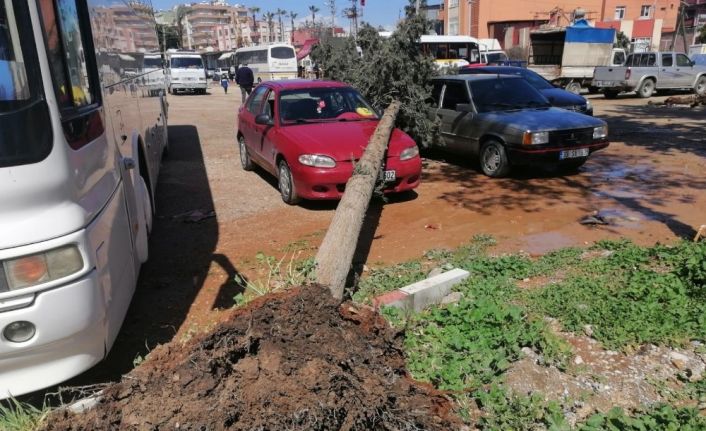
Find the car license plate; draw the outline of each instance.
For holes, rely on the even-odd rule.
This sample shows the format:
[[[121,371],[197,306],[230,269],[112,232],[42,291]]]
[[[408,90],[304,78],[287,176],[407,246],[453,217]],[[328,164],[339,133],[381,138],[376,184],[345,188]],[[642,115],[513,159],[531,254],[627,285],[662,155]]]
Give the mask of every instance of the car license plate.
[[[564,160],[566,159],[586,157],[589,155],[589,149],[587,148],[583,148],[579,149],[565,150],[560,152],[560,160]]]
[[[385,172],[384,170],[383,181],[386,182],[394,182],[396,179],[396,171],[392,170],[386,170]]]

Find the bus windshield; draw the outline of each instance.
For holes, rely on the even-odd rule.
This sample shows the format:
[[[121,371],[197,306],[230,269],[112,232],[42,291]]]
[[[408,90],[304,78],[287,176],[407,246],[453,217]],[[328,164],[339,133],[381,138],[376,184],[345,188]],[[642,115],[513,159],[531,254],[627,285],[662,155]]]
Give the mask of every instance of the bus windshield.
[[[204,68],[202,59],[195,57],[173,57],[171,60],[171,67],[174,68],[200,69]]]
[[[9,0],[0,0],[0,126],[3,136],[0,140],[0,167],[11,166],[36,162],[47,156],[51,148],[51,130],[47,106],[43,101],[36,54],[33,42],[34,38],[26,2],[13,2]]]

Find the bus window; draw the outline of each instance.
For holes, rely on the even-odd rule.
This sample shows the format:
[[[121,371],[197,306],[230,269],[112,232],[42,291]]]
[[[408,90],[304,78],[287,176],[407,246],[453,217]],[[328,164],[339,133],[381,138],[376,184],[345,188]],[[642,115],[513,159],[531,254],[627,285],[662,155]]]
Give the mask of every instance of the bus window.
[[[79,16],[76,5],[76,0],[56,0],[60,31],[63,44],[63,48],[65,53],[64,58],[68,71],[68,81],[70,84],[70,90],[71,100],[74,107],[81,107],[94,103],[93,90],[90,85],[85,56],[86,49],[84,47],[81,29],[79,25]],[[67,92],[65,86],[62,92]]]
[[[27,2],[19,1],[0,0],[0,129],[2,133],[0,140],[0,167],[14,166],[38,162],[45,158],[50,153],[52,146],[52,136],[48,108],[43,99],[41,80]]]
[[[296,57],[293,49],[289,47],[272,47],[270,53],[271,57],[275,59],[290,59]]]
[[[0,3],[0,101],[27,101],[30,97],[29,84],[27,81],[27,73],[22,51],[20,47],[20,42],[18,26],[15,20],[13,7],[11,2]],[[0,109],[0,114],[4,111]]]

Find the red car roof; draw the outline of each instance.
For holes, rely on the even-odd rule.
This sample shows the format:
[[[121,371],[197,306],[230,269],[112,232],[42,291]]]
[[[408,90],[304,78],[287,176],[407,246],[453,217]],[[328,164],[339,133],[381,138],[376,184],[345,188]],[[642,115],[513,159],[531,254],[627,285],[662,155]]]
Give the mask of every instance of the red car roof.
[[[262,82],[265,84],[273,88],[281,90],[316,88],[333,88],[350,87],[350,85],[337,81],[317,80],[296,79],[292,80],[281,80]]]

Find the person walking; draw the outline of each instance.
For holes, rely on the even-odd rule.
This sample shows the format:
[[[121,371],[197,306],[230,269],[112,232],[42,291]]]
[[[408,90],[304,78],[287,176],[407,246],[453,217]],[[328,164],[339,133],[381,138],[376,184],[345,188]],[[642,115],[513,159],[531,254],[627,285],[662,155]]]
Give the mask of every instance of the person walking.
[[[226,73],[221,76],[221,85],[223,88],[226,95],[228,91],[229,81]]]
[[[243,105],[251,92],[254,84],[254,76],[252,70],[248,67],[247,63],[245,63],[237,70],[235,79],[241,90],[242,101]]]

